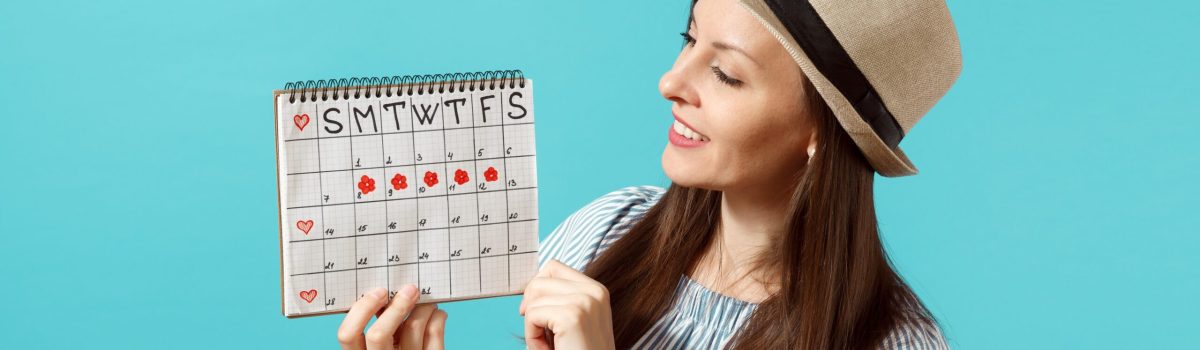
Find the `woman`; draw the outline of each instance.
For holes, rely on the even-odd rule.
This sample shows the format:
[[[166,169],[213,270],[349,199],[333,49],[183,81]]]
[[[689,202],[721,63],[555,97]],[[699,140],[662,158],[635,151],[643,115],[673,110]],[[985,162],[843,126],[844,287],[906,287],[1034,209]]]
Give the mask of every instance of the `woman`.
[[[542,242],[539,274],[527,285],[519,311],[525,316],[526,341],[530,348],[589,349],[633,348],[838,349],[948,349],[935,321],[891,266],[880,241],[873,203],[873,177],[915,175],[916,169],[896,144],[951,86],[962,68],[957,38],[944,3],[939,0],[868,2],[753,0],[702,0],[693,4],[684,46],[673,68],[660,80],[660,92],[672,103],[673,118],[662,168],[673,183],[669,188],[629,187],[604,195],[570,216]],[[396,298],[365,336],[384,348],[398,342],[401,348],[441,347],[445,313],[428,304],[412,308],[412,296]],[[387,298],[362,298],[347,316],[339,336],[347,347],[361,347],[363,326]]]

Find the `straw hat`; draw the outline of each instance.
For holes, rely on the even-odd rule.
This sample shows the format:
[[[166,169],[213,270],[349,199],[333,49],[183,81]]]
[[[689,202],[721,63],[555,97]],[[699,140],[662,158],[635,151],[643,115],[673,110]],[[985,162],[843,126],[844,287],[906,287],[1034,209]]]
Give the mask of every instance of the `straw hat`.
[[[947,91],[959,76],[961,69],[961,54],[956,31],[944,0],[876,0],[872,1],[802,0],[739,0],[783,45],[831,108],[842,126],[849,134],[877,172],[888,177],[914,175],[919,171],[898,146],[901,139],[915,124]]]

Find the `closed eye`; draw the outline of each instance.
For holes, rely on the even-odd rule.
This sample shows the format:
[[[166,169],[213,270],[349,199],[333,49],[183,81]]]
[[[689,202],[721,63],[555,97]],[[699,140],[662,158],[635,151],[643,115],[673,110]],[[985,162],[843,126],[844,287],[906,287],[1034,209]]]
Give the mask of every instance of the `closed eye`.
[[[729,76],[725,73],[717,66],[711,66],[711,70],[718,80],[725,84],[733,87],[737,87],[742,86],[743,82],[737,79],[733,78]]]

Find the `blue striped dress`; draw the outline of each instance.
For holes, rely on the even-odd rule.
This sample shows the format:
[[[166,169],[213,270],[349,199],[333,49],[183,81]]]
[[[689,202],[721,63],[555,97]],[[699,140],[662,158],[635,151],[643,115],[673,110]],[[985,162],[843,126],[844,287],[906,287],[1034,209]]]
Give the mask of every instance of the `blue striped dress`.
[[[581,272],[587,264],[618,239],[658,201],[666,191],[662,187],[636,186],[623,188],[604,195],[580,209],[565,220],[540,244],[539,267],[550,259],[555,259]],[[633,347],[639,349],[721,349],[750,317],[757,305],[715,292],[684,275],[679,280],[674,304]],[[885,340],[879,349],[916,350],[949,348],[938,326],[909,321],[894,329]]]

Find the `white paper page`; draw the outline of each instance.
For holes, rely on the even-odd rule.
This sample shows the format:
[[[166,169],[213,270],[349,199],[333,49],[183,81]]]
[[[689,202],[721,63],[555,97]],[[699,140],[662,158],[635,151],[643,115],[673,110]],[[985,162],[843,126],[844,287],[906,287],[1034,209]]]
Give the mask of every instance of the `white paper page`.
[[[538,234],[537,187],[532,80],[524,80],[524,86],[469,91],[353,98],[332,99],[332,89],[323,101],[318,91],[316,101],[308,99],[313,93],[279,94],[275,102],[280,205],[284,315],[291,317],[347,311],[354,301],[373,288],[386,286],[393,296],[403,284],[417,284],[421,303],[519,294],[537,271]]]

